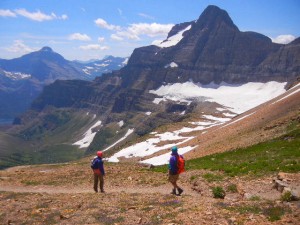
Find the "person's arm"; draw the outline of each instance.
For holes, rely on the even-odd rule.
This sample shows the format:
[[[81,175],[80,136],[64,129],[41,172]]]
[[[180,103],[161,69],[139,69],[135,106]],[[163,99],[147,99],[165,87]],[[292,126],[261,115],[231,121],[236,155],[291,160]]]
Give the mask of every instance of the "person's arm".
[[[172,175],[178,174],[177,173],[177,161],[175,156],[172,156],[170,159],[169,168]]]
[[[103,162],[102,160],[99,160],[99,168],[102,175],[105,175],[105,172]]]

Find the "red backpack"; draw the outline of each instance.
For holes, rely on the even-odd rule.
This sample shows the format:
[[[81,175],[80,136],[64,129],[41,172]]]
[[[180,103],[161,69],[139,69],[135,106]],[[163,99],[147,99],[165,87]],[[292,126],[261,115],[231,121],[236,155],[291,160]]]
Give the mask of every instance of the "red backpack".
[[[184,172],[185,170],[185,161],[182,155],[179,155],[177,158],[177,163],[178,171],[177,173],[179,174]]]

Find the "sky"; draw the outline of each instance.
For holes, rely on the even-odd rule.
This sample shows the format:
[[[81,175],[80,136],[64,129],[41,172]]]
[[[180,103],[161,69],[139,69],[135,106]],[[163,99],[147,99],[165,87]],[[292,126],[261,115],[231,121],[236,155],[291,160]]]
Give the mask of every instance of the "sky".
[[[69,60],[80,60],[101,59],[108,55],[124,57],[130,56],[134,49],[143,46],[151,45],[159,40],[164,40],[173,25],[184,22],[194,21],[198,18],[208,5],[215,5],[227,11],[233,21],[241,31],[254,31],[270,37],[276,43],[287,43],[300,36],[300,0],[185,0],[26,0],[0,0],[0,58],[5,59],[16,58],[33,51],[37,51],[46,45]]]

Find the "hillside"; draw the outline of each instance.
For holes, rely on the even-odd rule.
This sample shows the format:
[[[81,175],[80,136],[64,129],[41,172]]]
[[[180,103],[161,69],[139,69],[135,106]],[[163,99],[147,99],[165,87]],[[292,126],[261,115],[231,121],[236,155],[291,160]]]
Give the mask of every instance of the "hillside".
[[[86,158],[79,161],[61,164],[16,167],[0,171],[0,220],[6,224],[93,224],[253,224],[297,224],[299,217],[299,201],[294,201],[287,195],[275,189],[273,179],[281,179],[294,191],[300,193],[299,154],[290,148],[295,144],[299,145],[299,121],[296,134],[289,133],[288,139],[284,136],[271,142],[283,141],[283,143],[275,146],[281,148],[281,156],[272,153],[278,151],[267,142],[260,145],[267,149],[258,148],[254,153],[250,147],[226,155],[218,154],[199,161],[193,160],[186,162],[187,171],[180,176],[179,184],[185,190],[181,196],[170,195],[171,186],[167,181],[167,167],[153,169],[134,163],[105,163],[106,174],[105,179],[105,194],[94,194],[92,187],[92,172],[90,168],[90,158]],[[265,161],[257,161],[255,170],[246,166],[254,163],[257,156],[265,155],[267,151],[271,158],[263,157]],[[219,192],[214,191],[217,187],[225,191],[225,198],[217,198]],[[238,169],[235,175],[228,169],[232,162]],[[278,171],[293,172],[299,173],[278,173]],[[216,171],[213,164],[220,166]],[[214,161],[211,165],[211,157],[214,157]],[[274,162],[265,164],[270,160]]]

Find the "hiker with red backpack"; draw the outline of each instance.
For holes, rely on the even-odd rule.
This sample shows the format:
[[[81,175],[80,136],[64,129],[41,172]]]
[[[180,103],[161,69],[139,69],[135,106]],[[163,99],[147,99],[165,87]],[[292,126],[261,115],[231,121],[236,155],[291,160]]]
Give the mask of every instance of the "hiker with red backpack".
[[[183,156],[178,154],[178,150],[176,146],[175,146],[171,148],[171,152],[172,151],[169,163],[169,179],[168,177],[169,182],[173,185],[173,188],[171,194],[177,195],[176,194],[176,190],[178,190],[178,195],[182,195],[181,194],[183,191],[183,189],[178,186],[177,183],[178,178],[180,173],[184,172],[184,166],[185,162],[184,161]]]
[[[104,193],[104,179],[105,173],[104,169],[103,160],[102,159],[103,155],[102,151],[97,151],[97,156],[95,157],[94,158],[91,163],[91,168],[93,169],[94,175],[94,190],[97,194],[98,190],[98,182],[100,182],[100,185],[99,183],[101,193]]]

